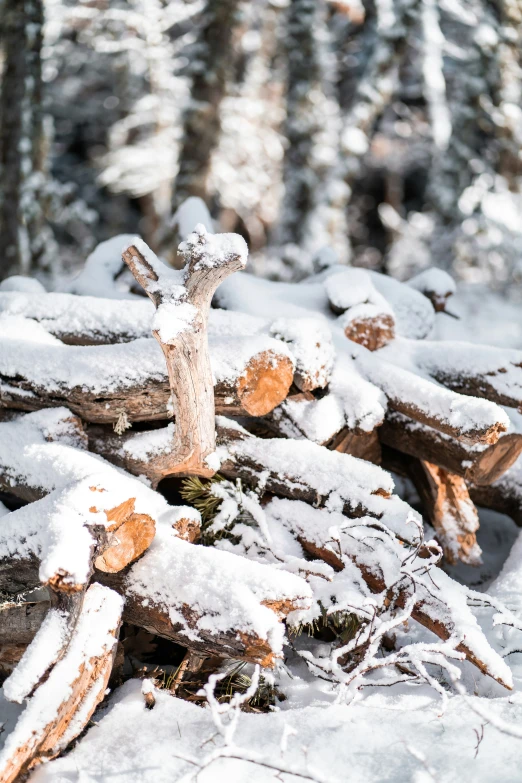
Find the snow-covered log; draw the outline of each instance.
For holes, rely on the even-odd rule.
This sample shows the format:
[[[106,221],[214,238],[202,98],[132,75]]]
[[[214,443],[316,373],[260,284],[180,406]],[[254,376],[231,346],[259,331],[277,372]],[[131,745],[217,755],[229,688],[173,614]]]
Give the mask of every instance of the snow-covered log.
[[[6,592],[21,581],[18,571],[25,575],[25,588],[44,584],[59,592],[72,593],[84,591],[95,568],[110,573],[120,571],[143,554],[154,538],[155,520],[148,514],[135,512],[137,498],[132,496],[134,481],[127,482],[118,475],[114,481],[102,476],[93,475],[63,489],[55,490],[44,498],[5,516],[0,531],[0,574],[1,588]],[[27,585],[27,575],[38,563],[37,580],[33,585]]]
[[[494,444],[509,427],[509,419],[506,413],[496,404],[487,400],[472,398],[445,388],[405,368],[388,361],[390,348],[384,348],[375,355],[361,348],[356,351],[354,347],[353,354],[360,371],[386,395],[390,408],[434,429],[468,443]],[[395,357],[396,350],[394,341],[393,348]]]
[[[354,269],[327,278],[324,283],[330,307],[334,313],[340,316],[338,323],[344,331],[347,338],[362,345],[371,351],[378,350],[395,338],[395,320],[392,309],[385,298],[376,289],[367,273],[363,270]]]
[[[303,579],[267,565],[248,561],[236,555],[184,542],[167,526],[159,526],[156,538],[147,552],[127,573],[97,575],[100,580],[125,595],[124,620],[205,655],[240,659],[271,666],[281,654],[285,630],[280,621],[293,611],[305,609],[311,605],[311,590]]]
[[[407,340],[398,340],[391,346],[384,349],[381,355],[383,359],[418,371],[451,389],[464,395],[485,398],[500,405],[517,408],[522,407],[522,351],[464,342],[432,341],[419,342]]]
[[[522,452],[522,435],[516,432],[503,434],[493,445],[479,444],[471,445],[439,432],[406,416],[395,411],[389,411],[383,424],[377,432],[381,442],[408,455],[429,461],[451,473],[462,477],[469,483],[476,485],[487,485],[494,482],[513,465]]]
[[[20,323],[20,319],[10,319],[3,324],[10,329],[11,336],[0,360],[0,406],[29,411],[64,405],[88,422],[116,424],[121,415],[129,422],[163,420],[173,415],[170,403],[171,390],[161,353],[155,341],[142,338],[125,344],[84,347],[63,345],[45,333],[33,322]],[[218,411],[242,415],[264,415],[285,399],[292,382],[294,371],[293,360],[285,346],[267,335],[255,337],[230,336],[211,344],[211,362],[215,379],[215,404]],[[25,330],[27,337],[19,336]]]
[[[368,515],[379,519],[401,538],[408,541],[414,540],[417,532],[415,511],[393,494],[393,482],[390,476],[377,466],[307,441],[282,438],[268,439],[254,437],[234,421],[221,417],[217,417],[217,438],[216,467],[222,475],[234,479],[240,477],[245,483],[257,486],[259,490],[319,505],[332,504],[349,517],[355,517]],[[147,432],[126,434],[120,437],[97,428],[89,432],[89,445],[92,450],[136,475],[146,475],[155,485],[165,475],[157,470],[157,455],[167,455],[172,440],[166,428]]]
[[[7,737],[0,755],[0,782],[12,783],[42,761],[56,755],[81,733],[98,704],[104,696],[112,666],[123,606],[123,600],[113,591],[100,585],[92,585],[87,592],[82,608],[65,654],[54,664],[47,678],[30,697],[13,730]],[[34,673],[25,668],[23,657],[19,674],[16,679],[14,672],[11,677],[14,684],[20,683],[22,698],[26,698],[23,673],[30,678]],[[13,684],[11,696],[19,695]],[[28,656],[27,663],[34,663],[34,657]]]

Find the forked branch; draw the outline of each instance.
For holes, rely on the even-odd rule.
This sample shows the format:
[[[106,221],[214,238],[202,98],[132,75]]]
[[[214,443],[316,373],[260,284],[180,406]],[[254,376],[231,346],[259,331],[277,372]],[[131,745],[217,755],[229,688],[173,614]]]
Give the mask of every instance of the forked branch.
[[[215,450],[215,415],[214,392],[207,337],[208,314],[212,297],[219,284],[231,274],[244,268],[247,256],[246,244],[240,236],[233,234],[210,235],[203,226],[199,225],[178,248],[186,262],[183,270],[171,269],[164,265],[141,240],[137,240],[123,251],[123,258],[133,274],[156,306],[156,313],[153,323],[153,334],[162,348],[167,365],[172,401],[176,419],[172,447],[167,454],[158,456],[157,473],[161,475],[184,474],[211,476],[214,472],[207,459]]]

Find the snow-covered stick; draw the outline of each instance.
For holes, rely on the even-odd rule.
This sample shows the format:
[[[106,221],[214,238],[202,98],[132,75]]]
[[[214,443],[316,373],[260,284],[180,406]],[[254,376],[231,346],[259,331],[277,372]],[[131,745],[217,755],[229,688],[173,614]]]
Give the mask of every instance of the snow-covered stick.
[[[12,783],[46,758],[52,757],[65,747],[81,732],[104,695],[112,667],[124,601],[117,594],[98,584],[91,586],[86,594],[82,610],[66,652],[51,670],[48,678],[38,688],[21,714],[13,730],[6,739],[0,758],[0,783]]]
[[[499,479],[516,461],[522,452],[522,433],[506,433],[494,444],[488,446],[480,444],[470,445],[435,430],[395,411],[388,411],[385,420],[378,433],[382,443],[407,455],[427,460],[449,472],[465,479],[468,483],[481,486],[491,484]]]
[[[210,235],[202,225],[198,227],[179,248],[186,262],[183,271],[172,270],[162,264],[144,243],[138,240],[123,251],[123,257],[133,274],[156,306],[153,333],[162,348],[166,361],[176,418],[176,423],[171,454],[158,457],[157,468],[160,475],[185,474],[211,476],[215,471],[206,460],[215,452],[215,412],[213,382],[207,341],[207,323],[211,299],[218,285],[233,272],[243,269],[246,263],[247,249],[244,240],[237,235]]]

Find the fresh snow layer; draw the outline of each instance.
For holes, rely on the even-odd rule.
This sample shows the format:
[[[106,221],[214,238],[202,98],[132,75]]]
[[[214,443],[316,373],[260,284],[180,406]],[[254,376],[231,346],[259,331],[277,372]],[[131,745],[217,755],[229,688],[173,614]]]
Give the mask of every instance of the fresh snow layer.
[[[407,689],[390,695],[386,690],[368,688],[366,698],[353,706],[318,704],[295,710],[284,709],[268,714],[244,714],[240,716],[232,748],[224,749],[210,711],[171,696],[164,691],[154,690],[155,709],[146,709],[140,680],[131,680],[115,692],[109,708],[67,756],[40,767],[30,778],[30,783],[95,783],[120,778],[123,770],[126,783],[173,783],[179,780],[212,783],[223,781],[266,783],[283,779],[288,782],[302,783],[303,777],[323,783],[407,783],[455,783],[468,780],[484,783],[519,780],[521,741],[505,735],[474,711],[478,707],[486,710],[493,720],[502,719],[517,728],[522,724],[522,702],[505,697],[486,702],[478,697],[453,697],[442,715],[440,701],[424,689]],[[293,687],[305,687],[305,682],[296,680]]]
[[[401,351],[402,341],[394,341],[391,345],[380,350],[376,356],[360,346],[354,345],[352,352],[358,367],[368,380],[379,386],[390,400],[408,403],[433,419],[461,431],[463,435],[482,429],[487,429],[499,423],[507,430],[509,426],[509,419],[503,409],[488,400],[458,394],[430,381],[408,369],[408,362]],[[402,365],[399,370],[397,363]]]
[[[39,572],[40,581],[45,584],[58,573],[72,588],[86,584],[91,574],[91,558],[96,541],[90,528],[112,528],[106,513],[133,498],[135,513],[146,513],[156,519],[166,513],[169,507],[162,497],[133,478],[113,469],[105,472],[92,473],[84,479],[55,490],[45,497],[8,514],[0,527],[0,559],[22,560],[34,557],[40,561]],[[97,461],[93,464],[99,469],[103,467]]]
[[[100,243],[88,257],[80,273],[75,278],[64,285],[62,290],[70,293],[112,299],[124,299],[135,298],[135,295],[117,285],[116,278],[125,267],[122,257],[122,248],[133,240],[135,236],[122,234]]]
[[[42,496],[56,490],[67,490],[73,510],[84,509],[85,497],[85,486],[103,487],[108,493],[100,493],[96,505],[99,511],[92,513],[97,523],[104,523],[105,518],[102,509],[113,508],[127,498],[135,498],[135,513],[149,514],[158,522],[169,524],[175,519],[177,507],[169,506],[166,500],[139,480],[85,449],[85,444],[73,424],[70,412],[64,408],[54,408],[19,416],[13,421],[0,423],[0,460],[3,466],[6,483],[23,484],[40,489]],[[32,504],[12,513],[24,515],[34,508]],[[85,479],[78,489],[71,485]],[[95,505],[89,502],[88,507]]]
[[[140,560],[132,566],[127,581],[127,593],[144,601],[162,607],[174,625],[180,624],[187,639],[198,640],[201,633],[212,636],[230,632],[252,634],[268,642],[275,654],[281,654],[284,630],[275,613],[262,603],[290,599],[297,609],[305,609],[311,605],[311,588],[299,577],[213,548],[199,547],[176,538],[175,533],[167,525],[160,525],[151,546]],[[190,607],[192,618],[190,624],[180,611],[184,607]]]

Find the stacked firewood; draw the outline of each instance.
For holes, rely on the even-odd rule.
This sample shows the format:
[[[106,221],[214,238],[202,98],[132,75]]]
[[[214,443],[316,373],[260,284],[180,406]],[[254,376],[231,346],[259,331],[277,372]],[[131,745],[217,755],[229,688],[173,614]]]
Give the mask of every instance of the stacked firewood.
[[[185,668],[194,670],[207,658],[240,660],[271,668],[281,659],[290,634],[306,628],[310,634],[340,618],[356,618],[351,638],[340,635],[332,643],[339,669],[346,674],[360,667],[377,616],[407,616],[454,646],[455,652],[509,689],[512,675],[500,655],[490,646],[468,601],[470,594],[437,567],[441,547],[447,562],[479,563],[477,502],[522,519],[522,481],[513,465],[522,451],[518,409],[522,402],[522,353],[425,339],[454,289],[451,279],[434,269],[404,284],[378,274],[331,265],[297,285],[257,279],[245,273],[247,246],[237,235],[210,234],[199,224],[179,247],[180,270],[165,266],[138,238],[126,242],[121,259],[100,252],[88,261],[89,294],[49,293],[14,279],[0,291],[0,486],[5,504],[0,522],[0,661],[6,698],[25,706],[0,755],[0,781],[6,783],[61,752],[82,731],[105,693],[116,654],[119,628],[122,620],[187,648]],[[380,465],[411,478],[439,543],[424,540],[421,516],[394,493],[393,479]]]

